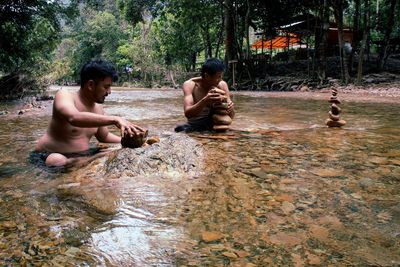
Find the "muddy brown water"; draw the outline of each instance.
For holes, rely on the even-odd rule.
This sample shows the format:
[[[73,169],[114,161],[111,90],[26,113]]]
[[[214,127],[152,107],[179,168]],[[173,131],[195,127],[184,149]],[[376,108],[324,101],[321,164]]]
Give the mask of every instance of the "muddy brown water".
[[[178,142],[167,151],[158,151],[158,157],[175,158],[167,167],[144,165],[149,154],[143,149],[138,166],[148,166],[141,172],[130,165],[106,156],[95,160],[86,166],[58,171],[45,170],[32,164],[28,159],[37,139],[45,132],[51,111],[50,107],[39,113],[17,116],[12,113],[0,117],[0,265],[11,266],[29,265],[48,266],[315,266],[400,266],[400,125],[398,104],[359,103],[349,102],[342,104],[342,118],[349,122],[343,129],[328,129],[323,124],[328,115],[329,105],[326,101],[286,98],[269,98],[261,93],[234,93],[237,114],[230,132],[224,134],[206,133],[177,134],[172,131],[176,124],[183,122],[181,92],[172,90],[131,90],[117,89],[106,100],[105,110],[106,114],[123,116],[149,129],[151,134],[161,136],[161,142],[181,137],[184,142]],[[192,160],[193,172],[180,166]],[[128,167],[128,171],[116,171],[119,166]],[[12,107],[2,105],[0,110]]]

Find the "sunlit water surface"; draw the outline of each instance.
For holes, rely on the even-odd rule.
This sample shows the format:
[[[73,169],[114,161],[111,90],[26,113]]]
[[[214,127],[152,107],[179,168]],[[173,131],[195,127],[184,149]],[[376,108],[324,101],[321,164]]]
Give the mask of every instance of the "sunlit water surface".
[[[191,133],[190,137],[202,145],[204,154],[200,175],[190,176],[173,173],[121,179],[117,182],[108,182],[101,186],[91,186],[97,175],[92,173],[85,186],[85,173],[81,173],[82,191],[88,191],[100,201],[115,211],[110,213],[99,212],[80,200],[79,196],[61,197],[57,188],[77,170],[47,171],[34,166],[27,160],[37,140],[45,131],[50,117],[51,107],[38,115],[0,115],[0,265],[18,266],[29,263],[65,266],[71,265],[126,266],[298,266],[315,265],[400,266],[400,105],[344,102],[342,117],[349,123],[342,129],[329,129],[323,126],[328,115],[329,103],[321,101],[279,98],[272,98],[240,92],[234,94],[236,117],[232,126],[233,130],[225,134]],[[182,96],[179,90],[120,90],[115,90],[106,100],[105,109],[106,114],[122,116],[149,129],[152,135],[173,134],[174,126],[185,121],[182,112]],[[2,104],[0,110],[11,108]]]

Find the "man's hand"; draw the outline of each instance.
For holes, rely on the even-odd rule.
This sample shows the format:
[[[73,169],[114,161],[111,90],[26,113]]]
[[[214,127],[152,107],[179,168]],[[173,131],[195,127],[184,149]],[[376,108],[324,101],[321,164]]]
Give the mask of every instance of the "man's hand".
[[[116,126],[120,129],[121,135],[121,137],[125,137],[125,131],[130,137],[142,134],[142,135],[144,134],[146,130],[124,119],[120,117],[117,117],[116,124]]]
[[[234,103],[233,102],[229,100],[228,103],[227,110],[228,114],[231,114],[234,110]]]
[[[211,89],[204,98],[207,104],[218,104],[223,103],[227,99],[225,95],[225,91],[222,90],[218,88],[215,87]]]

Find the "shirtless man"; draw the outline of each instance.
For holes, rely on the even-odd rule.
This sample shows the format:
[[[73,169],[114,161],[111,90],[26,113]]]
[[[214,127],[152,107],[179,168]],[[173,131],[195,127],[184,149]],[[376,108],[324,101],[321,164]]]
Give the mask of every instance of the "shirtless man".
[[[232,119],[234,116],[234,104],[230,98],[228,86],[226,82],[222,80],[222,77],[224,69],[224,65],[219,59],[211,58],[204,63],[201,70],[201,77],[196,77],[189,80],[183,84],[184,102],[183,106],[185,115],[188,120],[186,124],[177,126],[174,130],[178,132],[183,131],[193,131],[212,130],[213,125],[211,109],[214,104],[220,104],[224,101],[227,101],[228,105],[227,110],[228,114]],[[225,91],[225,96],[214,92],[210,90],[215,87]]]
[[[35,150],[39,152],[44,152],[46,156],[45,162],[47,166],[65,166],[78,160],[77,155],[84,155],[89,149],[89,141],[94,134],[99,142],[112,143],[121,143],[121,137],[110,133],[107,127],[109,125],[114,125],[120,129],[121,135],[128,134],[131,136],[143,134],[145,130],[140,127],[129,122],[122,117],[104,115],[102,104],[107,96],[111,93],[111,85],[114,77],[116,79],[116,72],[112,65],[102,60],[90,61],[83,67],[80,74],[81,80],[81,86],[78,92],[69,92],[62,89],[56,93],[53,105],[53,114],[47,131],[43,137],[39,139]]]

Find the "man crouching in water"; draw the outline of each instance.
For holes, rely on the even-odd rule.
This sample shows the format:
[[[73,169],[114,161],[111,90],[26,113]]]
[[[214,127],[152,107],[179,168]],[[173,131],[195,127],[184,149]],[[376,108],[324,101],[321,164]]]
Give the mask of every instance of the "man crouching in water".
[[[224,65],[219,59],[211,58],[204,63],[201,70],[201,77],[196,77],[189,80],[183,84],[184,102],[183,106],[185,115],[188,120],[186,124],[177,126],[175,129],[176,132],[186,131],[184,132],[211,130],[213,129],[212,109],[214,105],[219,105],[224,102],[227,101],[227,106],[226,110],[228,115],[232,118],[234,117],[234,104],[230,98],[228,86],[226,82],[222,80],[222,77],[224,69]],[[224,90],[225,94],[217,93],[215,89]]]
[[[47,166],[64,166],[75,162],[81,157],[90,156],[89,149],[89,141],[94,134],[99,142],[112,143],[121,143],[121,137],[110,133],[107,127],[109,125],[114,125],[120,129],[121,135],[128,134],[131,136],[144,134],[145,130],[142,128],[129,122],[122,117],[104,115],[103,106],[104,100],[111,92],[111,85],[113,81],[117,76],[114,67],[108,62],[101,60],[97,60],[86,63],[81,70],[80,77],[81,86],[78,92],[70,92],[63,90],[59,90],[56,94],[54,100],[52,117],[47,131],[43,137],[39,139],[35,150],[42,155]]]

